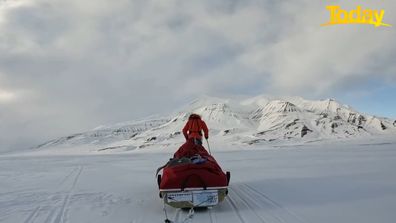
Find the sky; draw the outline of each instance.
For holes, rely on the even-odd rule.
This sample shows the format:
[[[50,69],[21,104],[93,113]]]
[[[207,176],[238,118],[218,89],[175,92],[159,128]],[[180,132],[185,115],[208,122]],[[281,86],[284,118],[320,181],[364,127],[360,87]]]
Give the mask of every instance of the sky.
[[[155,114],[166,114],[202,95],[229,97],[236,95],[255,96],[261,94],[280,96],[290,95],[313,99],[334,98],[365,113],[396,118],[396,44],[395,40],[396,12],[396,1],[372,0],[359,1],[287,0],[280,1],[270,0],[164,0],[160,1],[144,0],[0,0],[0,150],[10,150],[30,147],[50,139],[90,129],[100,125],[136,119]],[[320,26],[330,20],[326,5],[339,5],[347,10],[355,9],[358,4],[364,8],[385,9],[384,21],[394,27],[375,27],[371,25],[350,25]]]

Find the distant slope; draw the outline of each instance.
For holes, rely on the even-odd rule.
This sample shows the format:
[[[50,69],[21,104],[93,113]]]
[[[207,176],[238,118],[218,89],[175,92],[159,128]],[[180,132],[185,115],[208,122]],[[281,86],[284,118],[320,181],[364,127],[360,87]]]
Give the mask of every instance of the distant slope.
[[[180,111],[173,115],[161,118],[144,120],[134,122],[122,123],[111,126],[102,127],[86,132],[72,135],[49,141],[37,147],[41,149],[47,148],[85,146],[94,151],[117,150],[130,150],[155,146],[160,147],[177,146],[185,140],[180,132],[191,113],[199,113],[210,128],[210,136],[211,140],[227,145],[249,145],[263,143],[306,142],[314,140],[345,138],[350,138],[396,134],[396,120],[363,114],[346,105],[340,103],[333,99],[329,99],[316,101],[308,100],[298,97],[291,97],[275,98],[264,96],[258,96],[253,98],[242,100],[205,97],[194,101],[190,104],[183,107]]]

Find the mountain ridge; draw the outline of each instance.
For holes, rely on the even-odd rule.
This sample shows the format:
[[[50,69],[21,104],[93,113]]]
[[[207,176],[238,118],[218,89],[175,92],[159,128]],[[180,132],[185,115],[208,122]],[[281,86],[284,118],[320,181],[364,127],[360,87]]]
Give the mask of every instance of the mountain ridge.
[[[156,146],[160,147],[179,146],[184,140],[181,131],[190,113],[200,114],[202,118],[207,124],[210,130],[210,139],[226,145],[248,145],[268,143],[274,144],[291,141],[304,143],[309,141],[327,139],[341,139],[386,135],[396,135],[396,120],[361,113],[352,108],[333,99],[317,100],[307,100],[300,97],[278,97],[258,96],[246,99],[225,99],[206,96],[197,99],[173,114],[165,116],[132,122],[118,123],[114,125],[100,127],[90,131],[74,134],[49,141],[36,147],[38,149],[61,147],[89,146],[93,151],[116,150],[133,150]]]

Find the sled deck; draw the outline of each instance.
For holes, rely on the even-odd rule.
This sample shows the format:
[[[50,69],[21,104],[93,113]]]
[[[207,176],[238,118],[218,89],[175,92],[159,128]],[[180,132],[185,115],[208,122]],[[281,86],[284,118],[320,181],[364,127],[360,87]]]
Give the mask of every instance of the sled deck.
[[[222,188],[218,187],[214,187],[212,188],[205,188],[207,189],[199,188],[187,188],[183,191],[177,190],[160,190],[160,197],[164,199],[164,203],[175,208],[181,208],[204,207],[212,207],[216,205],[224,200],[228,193],[228,189],[226,187]]]

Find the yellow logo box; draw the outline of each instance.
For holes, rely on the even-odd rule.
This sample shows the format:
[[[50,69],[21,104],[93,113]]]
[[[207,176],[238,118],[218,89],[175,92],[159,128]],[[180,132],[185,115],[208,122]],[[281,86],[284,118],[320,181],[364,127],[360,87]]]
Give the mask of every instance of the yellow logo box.
[[[330,14],[330,20],[326,23],[321,25],[324,26],[334,25],[341,24],[364,24],[373,25],[376,27],[384,26],[391,27],[390,24],[383,23],[384,13],[385,15],[385,10],[362,9],[361,5],[356,7],[358,8],[349,11],[342,9],[337,5],[331,5],[326,7]]]

